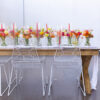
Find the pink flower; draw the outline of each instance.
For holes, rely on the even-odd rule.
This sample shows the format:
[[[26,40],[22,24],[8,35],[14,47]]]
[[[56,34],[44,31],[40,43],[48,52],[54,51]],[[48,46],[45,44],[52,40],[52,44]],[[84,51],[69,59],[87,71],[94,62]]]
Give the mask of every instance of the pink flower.
[[[1,34],[4,38],[6,36],[5,33],[1,33]]]
[[[67,36],[70,37],[70,35],[71,34],[67,33]]]
[[[62,32],[62,36],[64,36],[64,32]]]
[[[44,33],[49,34],[48,30],[47,32]]]
[[[0,29],[1,32],[4,32],[6,30],[4,29]]]
[[[79,35],[82,35],[82,33],[80,32],[76,33]]]
[[[32,32],[32,29],[29,29],[29,32]]]

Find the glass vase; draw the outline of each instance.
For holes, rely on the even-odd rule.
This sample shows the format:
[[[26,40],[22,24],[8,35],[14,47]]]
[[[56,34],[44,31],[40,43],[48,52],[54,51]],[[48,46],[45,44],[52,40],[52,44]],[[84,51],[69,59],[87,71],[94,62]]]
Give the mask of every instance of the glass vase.
[[[74,46],[78,46],[79,44],[79,38],[73,37],[72,39],[72,43]]]
[[[28,46],[29,44],[29,39],[25,39],[25,45]]]
[[[40,43],[40,37],[38,37],[37,40],[37,46],[38,46],[42,45]]]
[[[50,36],[48,38],[48,46],[51,46],[52,45],[52,41],[50,40],[52,40]]]
[[[2,38],[2,42],[1,46],[7,46],[6,41],[5,43],[5,38]]]
[[[86,44],[86,46],[90,46],[90,38],[87,37],[86,40],[85,46]]]
[[[15,45],[18,45],[18,37],[15,37]]]
[[[72,45],[71,40],[70,36],[69,38],[68,36],[68,45],[71,46]]]

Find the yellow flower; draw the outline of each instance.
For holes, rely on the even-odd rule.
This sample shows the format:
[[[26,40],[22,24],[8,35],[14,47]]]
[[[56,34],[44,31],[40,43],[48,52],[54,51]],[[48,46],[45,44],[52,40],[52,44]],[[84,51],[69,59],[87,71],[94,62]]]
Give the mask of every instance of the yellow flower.
[[[48,28],[48,30],[51,30],[51,28]]]
[[[66,32],[66,30],[63,31]]]
[[[8,34],[8,31],[4,31],[5,34]]]
[[[44,32],[40,32],[40,35],[44,35]]]
[[[49,35],[50,34],[45,34],[45,37],[48,37]]]
[[[29,29],[33,29],[32,25],[30,28],[29,26]]]

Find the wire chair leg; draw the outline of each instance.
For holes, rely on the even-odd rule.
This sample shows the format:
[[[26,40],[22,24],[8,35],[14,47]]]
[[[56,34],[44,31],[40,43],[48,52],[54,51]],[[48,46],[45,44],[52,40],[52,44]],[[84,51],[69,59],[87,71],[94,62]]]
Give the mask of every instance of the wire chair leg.
[[[84,96],[86,96],[85,84],[84,80],[83,69],[82,70],[82,78],[83,86],[83,90],[82,87],[80,87],[82,91]]]
[[[12,65],[11,72],[9,80],[8,91],[8,97],[16,87],[17,85],[17,83],[15,85],[12,89],[11,91],[11,85],[15,80],[17,82],[17,77],[15,72],[15,77],[12,81],[12,78],[14,70],[13,66]]]
[[[83,69],[82,70],[81,74],[82,76],[82,83],[83,87],[81,87],[80,80],[80,78],[77,78],[78,84],[78,86],[81,90],[83,94],[83,96],[86,96],[85,84],[84,80]]]
[[[52,81],[53,73],[53,64],[51,67],[50,77],[49,86],[48,92],[48,96],[50,96],[51,92]]]
[[[8,97],[10,94],[11,83],[13,71],[13,67],[12,65],[11,72],[9,79],[9,83],[8,86],[9,84],[8,93]]]
[[[43,92],[43,96],[45,96],[45,90],[46,86],[45,88],[44,76],[43,65],[42,67],[42,86]]]
[[[22,80],[23,78],[23,73],[21,69],[20,69],[19,73],[20,71],[19,76],[19,85]]]
[[[3,92],[2,91],[1,78],[1,65],[0,67],[0,96],[1,96],[5,93],[8,88],[8,83],[7,74],[5,70],[5,68],[3,68],[6,79],[7,83],[7,87],[5,88]],[[4,67],[4,66],[3,65],[3,67]]]

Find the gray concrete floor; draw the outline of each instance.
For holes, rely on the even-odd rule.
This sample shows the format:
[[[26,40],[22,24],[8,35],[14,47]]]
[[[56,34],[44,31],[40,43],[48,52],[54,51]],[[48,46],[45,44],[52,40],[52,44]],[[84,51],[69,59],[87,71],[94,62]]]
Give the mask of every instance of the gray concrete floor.
[[[84,97],[80,89],[79,87],[78,89],[77,79],[76,81],[79,71],[79,67],[75,68],[63,69],[57,69],[54,71],[55,73],[53,80],[52,91],[51,90],[51,95],[49,98],[47,94],[48,90],[48,85],[46,91],[46,96],[43,97],[42,94],[42,90],[41,77],[41,73],[40,69],[36,68],[25,67],[25,65],[24,64],[23,71],[23,76],[24,76],[22,81],[21,82],[14,90],[10,96],[7,96],[7,91],[1,98],[0,96],[0,100],[100,100],[100,79],[98,76],[98,82],[97,89],[96,91],[92,91],[92,94],[90,95],[86,95],[88,96]],[[49,69],[47,70],[47,74],[46,72],[45,75],[46,77],[48,72],[49,75],[50,64],[48,62],[45,67],[45,68]],[[92,73],[92,68],[89,69],[90,74],[90,78]],[[99,66],[100,64],[100,56],[99,58]],[[5,83],[5,81],[3,81],[3,86]],[[99,76],[100,74],[100,69],[99,71]],[[75,67],[75,65],[72,66]],[[91,64],[92,66],[92,63]]]

